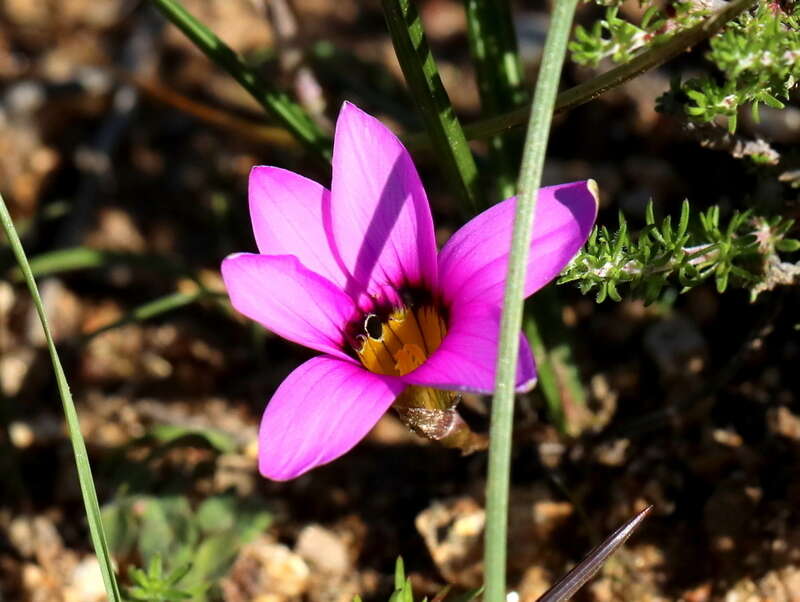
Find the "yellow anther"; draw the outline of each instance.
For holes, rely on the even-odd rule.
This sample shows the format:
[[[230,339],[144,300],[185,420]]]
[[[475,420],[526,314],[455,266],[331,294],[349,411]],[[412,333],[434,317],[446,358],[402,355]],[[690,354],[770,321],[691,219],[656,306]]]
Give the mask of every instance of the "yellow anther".
[[[413,343],[403,344],[403,347],[394,354],[395,363],[394,367],[400,375],[407,374],[423,364],[426,359],[425,352],[417,345]]]
[[[363,345],[356,351],[362,364],[370,371],[381,374],[402,375],[409,373],[418,367],[440,346],[446,330],[444,321],[435,307],[426,306],[419,308],[400,308],[391,313],[383,323],[376,323],[377,316],[371,314],[365,321],[366,336],[357,337]]]

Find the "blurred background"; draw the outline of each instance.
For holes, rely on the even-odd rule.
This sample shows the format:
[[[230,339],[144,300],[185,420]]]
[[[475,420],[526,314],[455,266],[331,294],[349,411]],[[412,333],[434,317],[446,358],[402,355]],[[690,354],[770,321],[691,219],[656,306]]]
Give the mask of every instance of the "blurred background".
[[[277,165],[329,184],[330,174],[283,130],[265,121],[260,107],[145,1],[0,0],[0,186],[36,272],[79,412],[119,573],[161,557],[167,570],[190,566],[184,585],[197,588],[195,599],[268,602],[378,600],[391,593],[395,558],[402,554],[417,594],[432,596],[449,582],[459,591],[480,585],[485,453],[464,457],[416,438],[390,413],[351,454],[290,483],[264,481],[256,471],[256,432],[265,402],[290,370],[312,355],[235,315],[226,300],[217,268],[230,252],[256,250],[247,215],[247,174],[255,164]],[[518,400],[511,510],[510,580],[521,601],[532,601],[600,539],[650,502],[656,507],[647,522],[579,597],[596,601],[706,600],[795,602],[800,599],[800,436],[798,291],[770,291],[751,304],[745,290],[718,294],[711,282],[683,295],[670,288],[651,306],[632,300],[599,304],[570,285],[552,286],[534,299],[530,311],[551,316],[545,338],[554,356],[565,422],[556,425],[537,391]],[[40,326],[5,239],[0,243],[0,600],[88,601],[105,599],[88,536],[72,454]],[[615,227],[619,210],[639,229],[650,198],[659,216],[677,213],[685,197],[698,209],[717,203],[725,211],[750,207],[798,218],[798,193],[770,171],[718,149],[704,148],[681,120],[655,111],[656,98],[669,89],[671,75],[706,69],[702,47],[555,119],[544,183],[595,178],[601,190],[600,223]],[[423,129],[405,86],[378,0],[185,0],[185,6],[275,84],[293,94],[322,127],[330,127],[345,98],[374,114],[402,135]],[[464,5],[456,0],[425,0],[417,3],[446,88],[463,123],[480,117],[480,99],[469,52]],[[450,192],[430,151],[413,152],[432,204],[440,244],[463,222],[463,207]],[[550,10],[544,1],[514,3],[515,24],[527,82],[533,81]],[[800,110],[795,99],[783,112],[763,108],[760,124],[743,116],[740,133],[766,138],[787,154],[800,143]],[[487,399],[465,398],[467,418],[479,431],[488,427]],[[583,82],[598,71],[567,62],[563,85]],[[602,13],[583,4],[577,19],[589,25]],[[480,169],[486,167],[487,143],[473,142]],[[639,4],[630,2],[622,13],[636,19]]]

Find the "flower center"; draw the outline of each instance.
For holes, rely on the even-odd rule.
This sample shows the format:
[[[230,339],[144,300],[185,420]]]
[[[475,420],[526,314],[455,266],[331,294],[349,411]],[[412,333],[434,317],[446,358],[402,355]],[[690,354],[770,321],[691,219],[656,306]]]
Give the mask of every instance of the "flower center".
[[[446,333],[446,322],[438,307],[432,304],[416,305],[412,303],[383,316],[373,313],[367,314],[362,325],[356,325],[360,332],[353,338],[353,348],[364,367],[374,373],[396,376],[402,376],[411,372],[421,365],[439,348]],[[486,437],[473,433],[455,409],[460,400],[459,393],[424,386],[408,385],[393,403],[400,419],[411,429],[426,438],[436,440],[449,447],[459,448],[465,453],[487,448]]]
[[[418,367],[439,347],[446,332],[445,322],[437,309],[432,304],[418,307],[405,307],[395,310],[383,320],[376,314],[368,314],[365,319],[363,333],[356,337],[357,343],[355,350],[363,366],[374,373],[399,376],[405,375]]]

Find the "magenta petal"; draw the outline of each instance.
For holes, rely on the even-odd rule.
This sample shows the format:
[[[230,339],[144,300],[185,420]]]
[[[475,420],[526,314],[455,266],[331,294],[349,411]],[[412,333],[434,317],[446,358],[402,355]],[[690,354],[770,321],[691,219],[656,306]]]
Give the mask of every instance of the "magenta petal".
[[[486,394],[494,392],[500,321],[500,310],[496,306],[475,303],[452,308],[446,335],[441,345],[424,364],[402,378],[409,384],[429,386],[439,389],[476,392]],[[526,337],[521,334],[517,374],[517,389],[522,392],[530,390],[536,382],[536,372],[533,357]]]
[[[448,302],[469,303],[476,300],[482,303],[497,304],[501,303],[507,270],[516,200],[512,198],[502,202],[481,213],[456,232],[444,246],[439,256],[439,280],[441,293]],[[597,215],[597,186],[592,180],[541,188],[535,214],[534,227],[525,285],[525,297],[529,296],[553,279],[577,253],[588,237]]]
[[[282,383],[268,404],[262,418],[259,434],[259,469],[262,475],[273,480],[288,480],[335,459],[347,452],[364,437],[391,405],[405,385],[395,378],[373,374],[355,364],[324,356],[309,360],[293,371]]]
[[[221,271],[232,305],[236,310],[284,338],[310,348],[354,361],[343,351],[345,343],[343,330],[354,315],[355,309],[353,300],[328,280],[304,267],[295,256],[272,256],[240,253],[226,258],[222,264]]]
[[[418,174],[409,154],[394,134],[379,121],[349,103],[345,103],[338,117],[334,139],[331,220],[336,246],[344,265],[355,278],[347,292],[355,297],[364,292],[380,298],[387,288],[396,288],[405,284],[422,285],[432,290],[436,283],[436,249],[430,207]]]
[[[266,166],[256,166],[250,171],[249,186],[249,204],[253,230],[260,253],[267,255],[294,255],[310,270],[324,276],[343,288],[346,280],[345,275],[338,263],[331,245],[333,236],[325,225],[324,213],[329,212],[330,192],[318,183],[287,170]]]

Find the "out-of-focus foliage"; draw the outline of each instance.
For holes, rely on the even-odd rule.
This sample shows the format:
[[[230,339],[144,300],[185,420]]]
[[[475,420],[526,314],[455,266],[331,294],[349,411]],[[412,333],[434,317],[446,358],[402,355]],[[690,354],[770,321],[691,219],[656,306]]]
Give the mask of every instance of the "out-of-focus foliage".
[[[627,62],[634,53],[645,46],[657,45],[680,31],[697,23],[709,13],[703,6],[690,2],[681,2],[673,5],[676,14],[668,16],[654,2],[644,2],[645,11],[639,23],[635,24],[619,16],[619,2],[597,2],[608,6],[604,18],[597,21],[588,29],[580,25],[575,26],[575,36],[569,47],[573,61],[582,65],[596,66],[604,59],[609,58],[616,63]]]
[[[745,12],[724,31],[710,40],[711,48],[706,57],[723,76],[709,75],[673,83],[672,89],[660,103],[660,107],[681,107],[691,119],[706,123],[725,117],[730,132],[736,131],[738,108],[750,105],[755,121],[759,120],[759,108],[761,104],[781,109],[800,78],[800,7],[796,5],[785,10],[776,2],[761,2],[755,13]]]
[[[259,503],[250,504],[232,495],[219,495],[208,498],[193,511],[186,496],[164,496],[134,495],[120,498],[102,508],[103,520],[111,548],[117,558],[129,558],[148,566],[147,573],[137,568],[129,571],[133,585],[128,594],[136,600],[173,600],[182,599],[177,592],[182,592],[197,601],[206,600],[212,586],[229,568],[242,545],[252,540],[270,524],[272,515]],[[149,592],[154,598],[141,597]]]
[[[664,287],[676,280],[685,291],[713,277],[719,292],[724,292],[730,284],[748,288],[753,299],[760,293],[782,284],[793,284],[800,276],[800,265],[781,261],[778,252],[789,253],[800,250],[800,241],[785,237],[794,221],[779,217],[765,218],[754,215],[751,211],[737,212],[724,225],[720,223],[720,209],[715,206],[697,215],[697,227],[690,230],[691,210],[688,201],[684,201],[678,223],[673,225],[671,217],[665,217],[660,226],[656,224],[652,203],[648,205],[645,226],[636,238],[631,236],[625,219],[620,213],[618,230],[612,233],[605,226],[594,229],[586,246],[565,271],[559,282],[577,282],[582,293],[597,289],[597,302],[609,299],[621,301],[620,285],[627,284],[633,295],[651,303],[659,297]]]
[[[686,116],[702,124],[724,119],[730,132],[736,131],[738,110],[743,106],[750,106],[757,121],[761,104],[781,109],[800,77],[800,6],[795,2],[756,2],[754,10],[743,12],[722,31],[710,39],[710,48],[705,57],[710,64],[711,72],[682,81],[677,77],[669,91],[660,98],[658,104],[660,110]],[[695,24],[708,13],[704,2],[679,2],[669,4],[674,14],[667,15],[657,6],[644,1],[645,11],[638,25],[620,17],[618,3],[608,7],[604,18],[595,22],[591,28],[575,27],[575,38],[570,46],[573,60],[580,64],[595,66],[606,58],[618,63],[627,61],[640,49],[657,45],[677,32]]]

